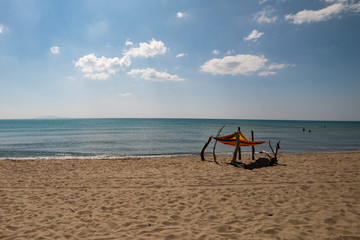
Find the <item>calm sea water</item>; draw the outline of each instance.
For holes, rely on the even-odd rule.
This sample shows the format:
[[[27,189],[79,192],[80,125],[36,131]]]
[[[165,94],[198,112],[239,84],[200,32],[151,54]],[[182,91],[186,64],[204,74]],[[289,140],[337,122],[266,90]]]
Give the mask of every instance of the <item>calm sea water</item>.
[[[225,135],[235,132],[239,125],[246,136],[251,137],[251,130],[255,131],[255,140],[271,140],[274,146],[277,141],[281,141],[281,147],[280,152],[327,152],[360,151],[360,122],[310,121],[251,120],[189,119],[58,119],[56,120],[0,120],[0,160],[8,159],[61,158],[113,158],[118,157],[198,154],[210,135],[215,135],[220,128],[225,125],[221,135]],[[217,144],[217,153],[222,154],[232,153],[233,147]],[[269,145],[265,143],[256,147],[256,151],[264,150],[270,151]],[[213,141],[207,149],[208,154],[212,152]],[[243,153],[250,152],[251,148],[242,148]]]

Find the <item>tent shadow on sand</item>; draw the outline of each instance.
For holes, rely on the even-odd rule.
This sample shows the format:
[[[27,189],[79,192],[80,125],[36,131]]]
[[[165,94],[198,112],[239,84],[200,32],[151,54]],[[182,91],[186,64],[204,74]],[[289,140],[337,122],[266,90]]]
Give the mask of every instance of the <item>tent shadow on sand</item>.
[[[276,160],[276,162],[267,158],[260,158],[253,162],[252,162],[248,164],[237,162],[237,164],[239,167],[243,167],[245,169],[252,170],[258,168],[270,167],[279,165],[283,166],[287,166],[284,164],[278,164]]]

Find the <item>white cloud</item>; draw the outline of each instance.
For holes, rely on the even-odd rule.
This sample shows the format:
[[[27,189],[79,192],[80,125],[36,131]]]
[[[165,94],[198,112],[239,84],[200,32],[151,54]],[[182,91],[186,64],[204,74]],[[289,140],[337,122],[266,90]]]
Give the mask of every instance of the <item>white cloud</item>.
[[[295,24],[299,24],[306,23],[324,21],[334,17],[346,9],[345,5],[344,4],[339,2],[331,5],[325,8],[318,10],[303,10],[295,14],[296,15],[289,14],[285,16],[285,19]]]
[[[133,95],[130,93],[122,93],[118,95],[121,97],[128,97]]]
[[[163,42],[153,39],[148,43],[144,42],[139,44],[139,47],[134,47],[124,52],[122,58],[114,57],[116,58],[107,58],[103,56],[99,58],[94,55],[96,54],[89,54],[80,58],[75,62],[75,66],[85,73],[85,77],[93,79],[97,79],[102,80],[106,79],[110,77],[120,70],[124,70],[125,68],[130,66],[132,62],[130,57],[136,57],[140,56],[145,57],[153,57],[159,54],[165,54],[167,48]],[[167,77],[170,79],[177,79],[172,77],[172,75],[165,76],[164,73],[156,73],[160,80],[161,76],[165,79]],[[130,46],[134,44],[126,39],[125,45]],[[52,49],[55,51],[57,49]]]
[[[332,4],[320,10],[307,10],[307,9],[297,12],[299,13],[285,15],[285,19],[289,21],[294,24],[299,24],[315,22],[325,21],[340,15],[344,13],[353,13],[357,14],[360,13],[360,2],[356,2],[347,0],[324,0],[328,3]]]
[[[247,37],[244,37],[245,42],[246,41],[250,41],[251,40],[255,41],[259,38],[265,33],[261,32],[258,32],[257,30],[253,30]]]
[[[109,29],[109,27],[107,23],[103,21],[99,21],[97,22],[92,24],[88,26],[87,31],[88,34],[92,37],[96,38],[101,37],[108,33]]]
[[[51,47],[50,50],[52,54],[59,54],[60,52],[60,50],[61,48],[57,46],[53,46],[55,47]]]
[[[215,49],[211,52],[216,55],[220,54],[220,51],[216,49]]]
[[[275,75],[276,73],[277,72],[271,71],[269,70],[282,69],[291,65],[287,64],[278,64],[274,63],[276,64],[271,64],[266,67],[265,66],[265,70],[260,72],[260,73],[257,74],[260,76],[266,76]]]
[[[180,12],[177,13],[177,18],[183,18],[184,17],[184,13]]]
[[[5,26],[1,24],[0,25],[0,34],[3,34],[5,31]]]
[[[346,7],[351,11],[353,11],[357,13],[360,13],[360,2],[356,3],[350,4]]]
[[[132,46],[133,45],[133,41],[132,43],[128,38],[125,43],[125,46]]]
[[[357,13],[360,13],[360,2],[357,3],[349,4],[348,7],[349,10],[354,11]]]
[[[264,10],[259,12],[254,15],[254,20],[258,22],[259,23],[271,23],[276,21],[277,20],[277,16],[271,16],[274,11],[273,9],[266,9]]]
[[[340,3],[341,2],[345,3],[349,0],[325,0],[325,2],[332,3]]]
[[[228,50],[226,53],[226,55],[229,55],[235,53],[235,50]]]
[[[105,72],[101,72],[97,73],[96,72],[94,73],[89,73],[85,74],[85,77],[88,78],[96,80],[104,80],[110,77],[110,74],[109,74]]]
[[[215,58],[208,61],[204,63],[201,67],[201,71],[210,73],[214,75],[237,75],[239,74],[248,76],[254,74],[260,70],[259,76],[266,76],[275,74],[275,72],[268,70],[277,69],[281,69],[289,65],[286,64],[274,64],[266,65],[269,60],[262,55],[260,56],[252,55],[240,54],[233,56],[227,56],[223,58]]]
[[[267,76],[274,75],[277,73],[275,72],[267,71],[263,71],[259,73],[258,76]]]
[[[188,55],[185,53],[179,53],[181,54],[177,54],[176,57],[177,58],[183,57]]]
[[[282,69],[289,66],[289,64],[270,64],[268,67],[269,70],[278,69]]]
[[[263,56],[248,55],[240,54],[235,56],[227,56],[221,59],[217,58],[211,59],[201,66],[201,71],[208,72],[214,75],[224,75],[228,74],[235,75],[239,74],[246,75],[250,75],[259,70],[265,67],[266,62],[269,61]]]
[[[326,2],[331,3],[339,3],[343,4],[345,12],[346,11],[358,13],[360,13],[360,2],[358,1],[355,2],[354,0],[325,0]]]
[[[166,72],[159,72],[152,68],[148,68],[144,69],[133,69],[126,74],[128,74],[133,77],[141,76],[139,77],[145,80],[156,81],[160,82],[167,81],[181,81],[185,80],[176,75],[172,75]]]
[[[148,43],[144,42],[139,44],[139,47],[132,48],[125,52],[124,55],[133,56],[131,57],[136,57],[140,56],[148,58],[149,57],[153,57],[160,54],[165,54],[167,50],[167,48],[163,42],[161,41],[157,41],[154,39],[153,39]]]
[[[93,79],[97,79],[102,80],[106,79],[113,75],[118,71],[127,67],[131,65],[131,61],[130,57],[126,55],[122,59],[116,57],[114,58],[107,58],[103,56],[101,58],[97,58],[94,54],[90,54],[80,58],[75,62],[75,66],[79,68],[83,72],[85,73],[85,77]]]

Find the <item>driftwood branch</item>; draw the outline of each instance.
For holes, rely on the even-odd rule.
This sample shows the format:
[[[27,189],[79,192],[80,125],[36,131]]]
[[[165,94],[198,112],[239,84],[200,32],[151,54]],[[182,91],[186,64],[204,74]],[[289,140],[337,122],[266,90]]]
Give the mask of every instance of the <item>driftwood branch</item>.
[[[219,164],[216,159],[215,149],[216,149],[217,140],[215,139],[214,147],[213,148],[213,152],[214,162],[218,164]],[[219,137],[221,132],[225,126],[225,124],[222,128],[221,127],[217,133],[216,138],[218,138]]]
[[[280,141],[279,141],[276,146],[275,157],[276,160],[277,158],[278,151],[280,148]]]
[[[270,160],[272,157],[269,153],[263,150],[263,151],[258,152],[261,154],[266,154]]]
[[[204,154],[205,150],[209,144],[213,137],[211,135],[208,140],[205,144],[203,148],[203,150],[202,148],[200,155],[201,153],[201,160],[204,161],[205,161],[205,159]]]
[[[280,148],[280,140],[276,145],[275,152],[272,146],[271,145],[270,141],[269,140],[269,145],[271,150],[274,155],[273,158],[268,152],[264,151],[260,151],[259,153],[262,153],[267,155],[268,157],[270,167],[271,166],[277,165],[278,163],[277,157],[278,151]],[[264,159],[266,158],[261,158],[258,160]]]
[[[271,141],[269,139],[269,145],[271,149],[272,153],[273,151],[274,157],[276,155],[271,145]]]

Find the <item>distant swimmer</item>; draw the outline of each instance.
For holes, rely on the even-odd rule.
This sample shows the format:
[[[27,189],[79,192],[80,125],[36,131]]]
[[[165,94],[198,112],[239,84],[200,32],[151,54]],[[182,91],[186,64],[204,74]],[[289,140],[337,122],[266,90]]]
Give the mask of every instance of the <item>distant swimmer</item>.
[[[309,130],[309,134],[311,131],[312,130]]]
[[[302,130],[304,133],[305,129],[305,128],[303,128]]]

